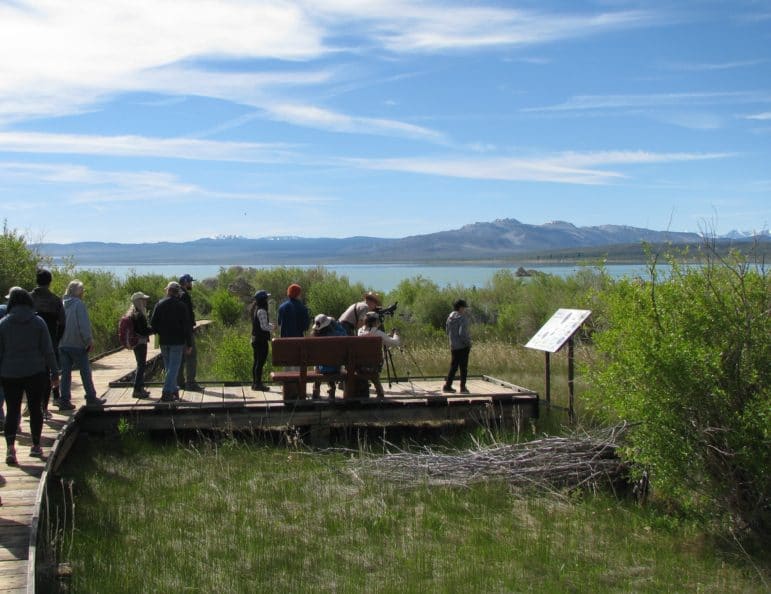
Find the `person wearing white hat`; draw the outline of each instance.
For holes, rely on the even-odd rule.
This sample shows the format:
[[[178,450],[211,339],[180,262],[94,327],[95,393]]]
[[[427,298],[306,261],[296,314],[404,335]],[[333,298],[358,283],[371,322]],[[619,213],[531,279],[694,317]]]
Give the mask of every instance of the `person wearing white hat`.
[[[321,337],[328,336],[346,336],[347,332],[344,326],[338,321],[333,318],[322,313],[315,316],[311,332],[312,336],[317,336]],[[340,366],[320,365],[316,369],[323,374],[338,374],[340,370]],[[328,381],[328,395],[330,399],[334,399],[336,388],[334,381]],[[313,396],[314,399],[319,397],[320,393],[320,380],[314,381]]]
[[[149,337],[154,333],[148,322],[147,315],[147,305],[150,297],[142,292],[134,292],[131,297],[131,304],[123,317],[130,320],[126,346],[133,351],[137,365],[134,379],[132,397],[137,398],[147,398],[151,395],[149,391],[145,389],[144,384]]]

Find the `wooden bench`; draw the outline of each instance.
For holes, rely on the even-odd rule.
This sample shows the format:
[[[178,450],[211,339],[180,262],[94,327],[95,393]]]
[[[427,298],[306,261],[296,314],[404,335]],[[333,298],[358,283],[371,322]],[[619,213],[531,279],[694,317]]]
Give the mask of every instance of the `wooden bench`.
[[[381,338],[376,336],[332,336],[321,337],[277,338],[272,341],[272,363],[274,367],[299,367],[299,370],[275,371],[271,373],[272,381],[282,384],[284,399],[304,399],[306,395],[306,386],[308,382],[337,381],[345,381],[343,398],[355,398],[358,383],[362,381],[375,381],[378,377],[383,355]],[[322,373],[316,370],[317,365],[332,366],[345,366],[339,373]]]

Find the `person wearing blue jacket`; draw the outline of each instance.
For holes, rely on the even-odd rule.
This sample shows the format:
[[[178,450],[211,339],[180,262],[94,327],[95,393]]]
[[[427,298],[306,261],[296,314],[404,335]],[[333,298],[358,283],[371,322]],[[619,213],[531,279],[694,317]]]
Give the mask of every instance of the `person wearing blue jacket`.
[[[87,405],[104,405],[105,399],[97,397],[96,391],[93,381],[89,358],[89,354],[93,347],[93,340],[91,326],[85,303],[82,299],[84,292],[84,286],[82,282],[76,279],[69,283],[63,298],[63,303],[65,314],[65,328],[59,343],[59,350],[62,373],[60,389],[60,398],[57,405],[60,410],[71,410],[75,408],[71,401],[71,376],[73,368],[78,366]]]
[[[302,289],[300,285],[293,283],[287,289],[287,299],[281,305],[278,310],[278,322],[281,337],[303,337],[310,323],[310,315],[308,309],[300,299],[302,293]]]
[[[42,400],[52,387],[59,384],[59,371],[51,340],[46,323],[34,313],[32,296],[23,288],[13,287],[7,296],[8,300],[7,313],[0,321],[0,380],[5,394],[7,413],[4,434],[7,446],[6,461],[7,465],[17,465],[15,443],[23,396],[26,392],[30,418],[30,428],[32,440],[30,456],[42,457],[43,453],[40,444],[43,422]]]

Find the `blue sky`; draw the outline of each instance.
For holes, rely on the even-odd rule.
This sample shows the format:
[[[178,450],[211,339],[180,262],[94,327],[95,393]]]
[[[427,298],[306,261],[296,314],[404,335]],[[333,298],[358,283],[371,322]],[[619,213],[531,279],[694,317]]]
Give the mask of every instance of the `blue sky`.
[[[35,241],[175,241],[222,235],[374,236],[397,237],[457,228],[468,223],[511,217],[534,225],[562,219],[580,226],[618,224],[682,231],[759,231],[769,228],[771,205],[771,3],[767,0],[636,2],[623,0],[471,2],[379,0],[265,1],[229,0],[174,1],[164,0],[0,0],[0,218]]]

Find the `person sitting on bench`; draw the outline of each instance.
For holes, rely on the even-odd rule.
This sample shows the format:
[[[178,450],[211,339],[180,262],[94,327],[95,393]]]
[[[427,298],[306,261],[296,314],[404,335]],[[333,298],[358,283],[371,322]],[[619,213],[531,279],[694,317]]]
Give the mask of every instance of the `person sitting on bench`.
[[[346,330],[338,321],[331,317],[324,314],[319,314],[314,318],[314,322],[311,332],[311,336],[347,336]],[[340,370],[340,366],[323,365],[318,365],[317,370],[324,374],[334,375],[338,374]],[[336,388],[334,381],[328,381],[328,395],[330,399],[334,399]],[[320,381],[314,381],[313,398],[318,398],[320,391]]]

